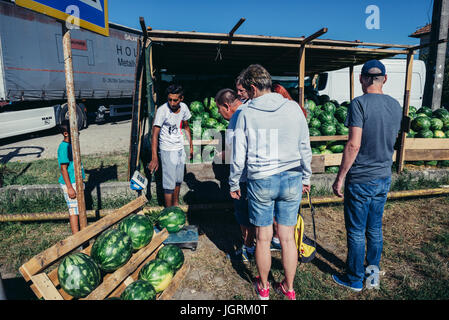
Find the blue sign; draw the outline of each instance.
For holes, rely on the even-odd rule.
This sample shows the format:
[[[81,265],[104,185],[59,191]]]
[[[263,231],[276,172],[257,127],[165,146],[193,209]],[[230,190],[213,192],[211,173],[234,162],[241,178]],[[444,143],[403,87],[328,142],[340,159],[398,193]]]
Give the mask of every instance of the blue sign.
[[[15,3],[20,6],[24,7],[67,22],[72,25],[78,26],[84,29],[99,33],[109,37],[108,14],[107,0],[16,0]]]

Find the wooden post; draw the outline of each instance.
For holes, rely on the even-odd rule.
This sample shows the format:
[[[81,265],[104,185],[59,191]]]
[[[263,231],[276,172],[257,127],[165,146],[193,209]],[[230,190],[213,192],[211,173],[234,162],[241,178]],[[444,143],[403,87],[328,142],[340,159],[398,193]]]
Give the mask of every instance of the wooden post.
[[[349,68],[350,86],[350,100],[351,102],[354,98],[354,66],[351,65]]]
[[[410,94],[412,75],[414,55],[414,51],[410,50],[407,56],[406,70],[405,89],[404,93],[403,114],[403,118],[408,117],[410,98]],[[403,169],[404,160],[405,154],[405,146],[406,146],[405,142],[407,133],[403,129],[401,125],[401,130],[399,143],[396,161],[397,163],[397,173],[401,173]]]
[[[63,25],[63,47],[67,96],[68,110],[69,115],[72,152],[76,184],[76,193],[78,205],[79,217],[79,224],[81,230],[87,227],[87,220],[84,193],[84,185],[82,175],[81,162],[81,158],[79,140],[78,123],[76,111],[76,106],[74,82],[72,58],[71,39],[70,31]]]
[[[298,102],[301,107],[304,107],[304,88],[305,68],[305,46],[301,45],[299,53],[299,69],[298,82],[299,80],[298,86],[299,84],[298,89],[299,93]]]

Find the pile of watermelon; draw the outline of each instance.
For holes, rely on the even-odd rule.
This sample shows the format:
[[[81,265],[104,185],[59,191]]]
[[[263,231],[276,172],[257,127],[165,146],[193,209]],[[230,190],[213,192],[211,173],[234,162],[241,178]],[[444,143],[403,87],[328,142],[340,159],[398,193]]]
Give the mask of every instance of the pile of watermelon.
[[[72,253],[64,258],[58,267],[58,279],[61,287],[69,294],[75,298],[83,298],[89,295],[101,282],[104,275],[113,272],[128,262],[134,252],[146,246],[151,242],[154,232],[154,224],[147,215],[131,214],[120,222],[116,227],[110,228],[101,233],[94,241],[89,255],[79,252]],[[178,246],[165,245],[158,253],[155,259],[142,268],[138,281],[134,282],[123,291],[120,299],[127,300],[154,300],[157,294],[165,289],[170,283],[173,276],[182,266],[184,262],[184,256],[182,251]],[[178,207],[164,209],[160,214],[158,220],[159,226],[165,228],[170,232],[177,232],[183,227],[186,221],[185,213]]]
[[[213,97],[208,97],[201,101],[194,101],[190,103],[190,109],[192,116],[189,120],[189,124],[192,131],[193,138],[198,140],[203,139],[209,139],[212,134],[213,136],[213,129],[219,132],[221,131],[225,131],[228,125],[228,121],[222,117],[218,110],[218,106],[217,106]],[[207,135],[207,137],[203,136]]]
[[[449,138],[449,111],[444,108],[440,108],[434,111],[431,108],[424,106],[418,109],[413,106],[409,106],[409,117],[412,119],[410,132],[406,136],[410,138]],[[440,161],[407,161],[407,163],[420,166],[424,165],[445,167],[449,167],[449,160],[444,160]]]
[[[407,137],[422,138],[449,138],[449,111],[444,108],[440,108],[434,111],[433,112],[431,108],[424,106],[418,109],[410,105],[409,112],[409,116],[412,120],[411,129],[407,136]]]
[[[193,140],[202,140],[221,139],[223,133],[227,128],[229,122],[221,116],[222,115],[218,112],[218,108],[213,97],[208,97],[203,99],[203,101],[192,101],[189,106],[192,116],[189,120],[189,124],[191,131]],[[216,153],[216,147],[211,145],[207,146],[194,146],[194,149],[192,163],[212,162]]]
[[[305,100],[305,108],[307,111],[307,120],[310,136],[323,136],[346,135],[348,134],[348,128],[344,125],[347,115],[349,102],[344,102],[340,105],[336,100],[330,100],[329,96],[325,95],[321,95]],[[342,153],[345,147],[346,141],[311,141],[312,155]],[[325,168],[325,173],[338,173],[339,166],[329,166]]]

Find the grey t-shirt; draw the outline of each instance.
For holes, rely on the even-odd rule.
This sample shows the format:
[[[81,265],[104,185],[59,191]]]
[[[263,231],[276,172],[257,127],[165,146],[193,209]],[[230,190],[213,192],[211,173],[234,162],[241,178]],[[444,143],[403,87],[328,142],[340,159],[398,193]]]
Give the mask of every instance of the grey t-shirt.
[[[394,146],[400,129],[402,116],[402,109],[399,103],[387,94],[365,94],[354,99],[349,106],[345,125],[359,127],[363,129],[360,150],[353,164],[348,173],[346,178],[348,182],[357,183],[364,183],[375,179],[387,177],[391,175],[392,158],[394,150]]]

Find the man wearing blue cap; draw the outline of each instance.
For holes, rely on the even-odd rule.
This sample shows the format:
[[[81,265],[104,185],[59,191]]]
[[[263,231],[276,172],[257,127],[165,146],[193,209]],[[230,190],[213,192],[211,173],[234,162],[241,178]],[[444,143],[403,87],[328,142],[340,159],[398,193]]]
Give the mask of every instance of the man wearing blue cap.
[[[362,291],[364,279],[371,279],[366,272],[373,270],[379,270],[379,266],[383,244],[382,225],[382,218],[384,207],[391,182],[391,168],[395,142],[401,125],[402,109],[399,103],[393,98],[383,93],[383,86],[387,80],[386,68],[379,60],[370,60],[363,65],[359,78],[364,94],[352,100],[348,112],[345,124],[349,129],[348,141],[345,147],[340,168],[333,186],[333,192],[340,197],[344,197],[344,214],[348,248],[345,274],[332,276],[333,280],[338,284],[356,291]],[[365,258],[365,237],[366,239],[366,270],[364,264]],[[341,192],[344,182],[344,194]]]

